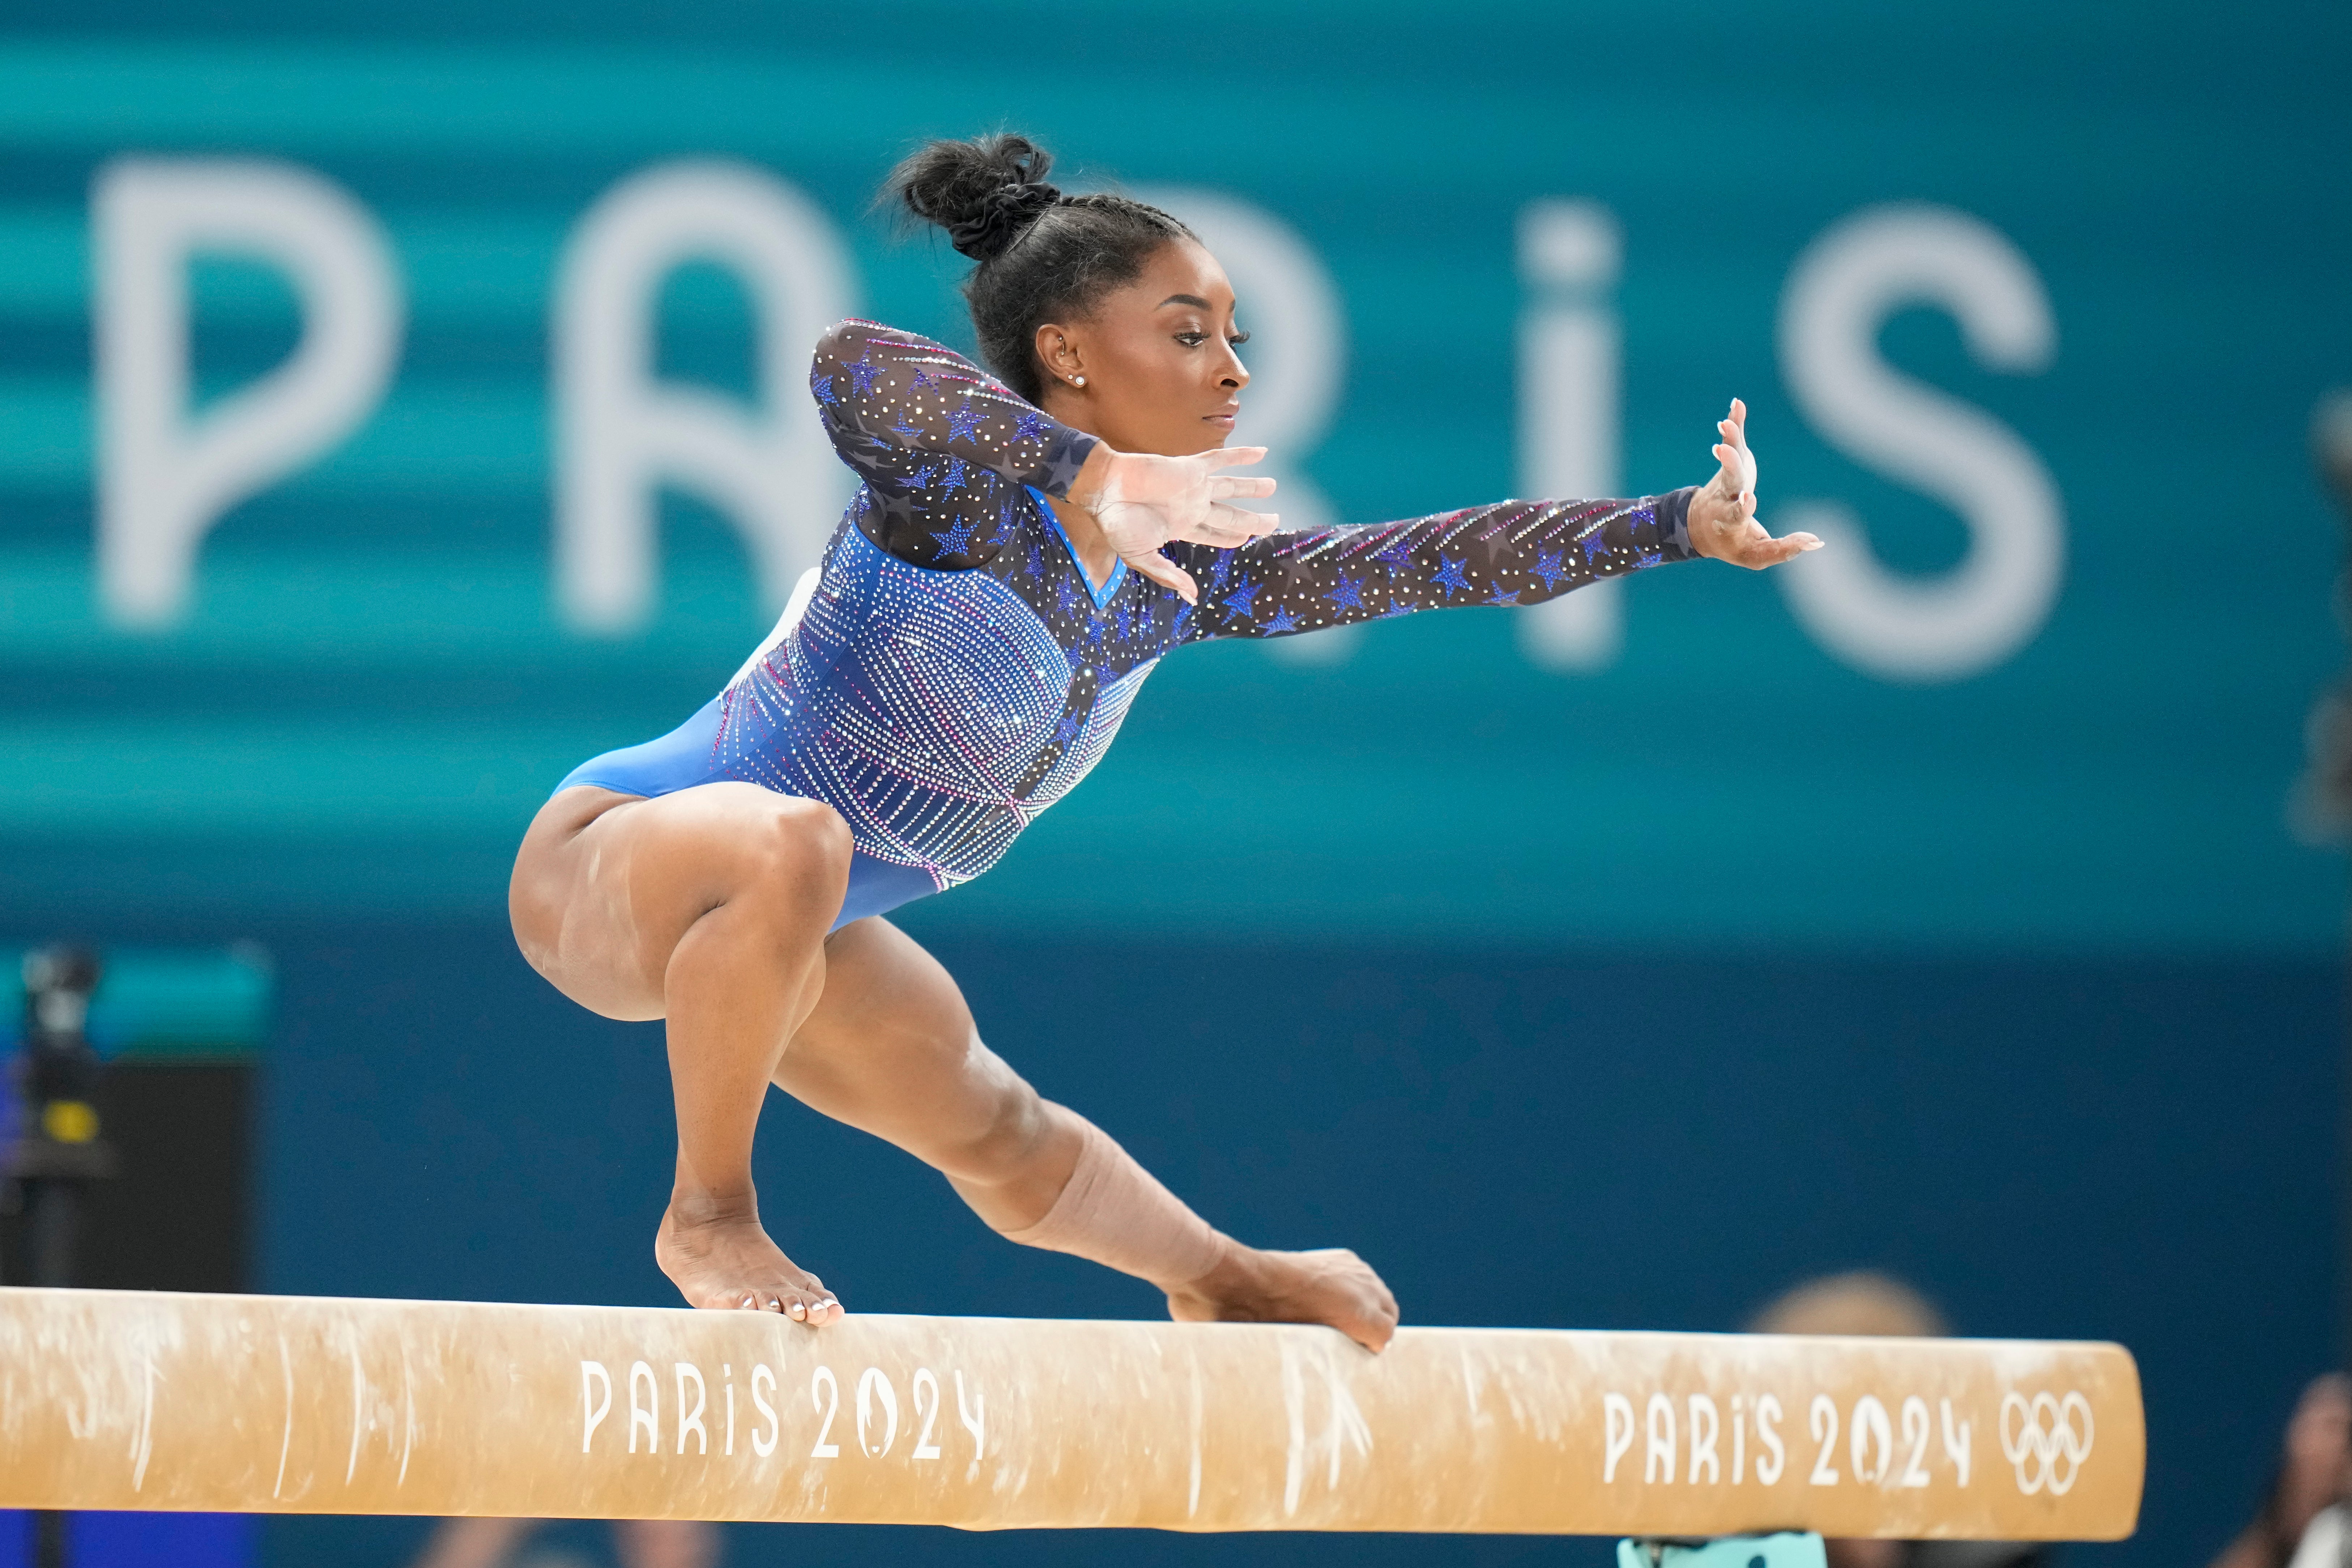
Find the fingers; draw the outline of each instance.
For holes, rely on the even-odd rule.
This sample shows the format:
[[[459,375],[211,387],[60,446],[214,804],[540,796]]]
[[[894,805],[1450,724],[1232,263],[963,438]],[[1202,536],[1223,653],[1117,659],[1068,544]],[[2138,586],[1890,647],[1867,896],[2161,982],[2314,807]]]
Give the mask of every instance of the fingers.
[[[1218,505],[1210,507],[1207,517],[1171,537],[1225,549],[1236,548],[1253,539],[1277,531],[1278,515],[1255,513],[1229,506]]]
[[[1234,498],[1258,498],[1275,494],[1278,482],[1271,476],[1247,476],[1217,475],[1208,480],[1208,496],[1213,502]]]
[[[1728,415],[1717,425],[1723,443],[1714,448],[1714,455],[1729,478],[1725,489],[1739,492],[1753,491],[1757,478],[1756,462],[1745,438],[1746,406],[1743,400],[1735,397],[1730,402]]]
[[[1711,451],[1722,467],[1719,476],[1727,492],[1744,494],[1752,493],[1756,478],[1755,458],[1744,445],[1718,444]],[[1729,428],[1727,421],[1723,427]]]
[[[1777,538],[1761,535],[1761,526],[1758,524],[1759,538],[1742,542],[1731,559],[1738,564],[1755,570],[1762,570],[1791,560],[1800,555],[1822,547],[1822,541],[1812,534],[1801,532]]]
[[[1721,504],[1731,508],[1731,516],[1725,526],[1736,528],[1752,519],[1758,503],[1754,491],[1740,482],[1747,476],[1740,473],[1739,455],[1729,447],[1718,445],[1712,450],[1724,467],[1706,488],[1721,498]]]
[[[1736,451],[1743,453],[1747,450],[1743,422],[1735,417],[1727,417],[1717,423],[1718,432],[1727,444]]]
[[[1264,460],[1267,452],[1266,448],[1259,446],[1216,449],[1197,455],[1195,459],[1213,468],[1239,465],[1244,465],[1255,464]]]
[[[1150,580],[1173,591],[1188,603],[1198,603],[1198,588],[1192,576],[1156,549],[1122,556],[1131,569]]]

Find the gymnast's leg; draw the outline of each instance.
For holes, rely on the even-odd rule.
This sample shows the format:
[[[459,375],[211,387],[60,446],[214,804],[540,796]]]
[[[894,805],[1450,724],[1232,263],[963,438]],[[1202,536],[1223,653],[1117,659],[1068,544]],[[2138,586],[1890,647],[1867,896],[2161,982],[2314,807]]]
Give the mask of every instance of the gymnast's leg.
[[[1181,1319],[1327,1322],[1375,1350],[1385,1344],[1398,1322],[1394,1299],[1370,1268],[1346,1249],[1281,1253],[1250,1249],[1210,1228],[1096,1126],[1066,1108],[1044,1100],[981,1040],[958,987],[933,957],[885,920],[868,917],[843,928],[826,945],[823,991],[776,1067],[776,1083],[821,1113],[890,1141],[934,1166],[987,1224],[1016,1241],[1082,1256],[1146,1280],[1168,1293],[1171,1314]]]
[[[656,1260],[692,1306],[757,1308],[823,1323],[842,1312],[819,1281],[790,1261],[761,1228],[750,1157],[759,1112],[781,1056],[824,986],[824,936],[843,900],[851,848],[847,827],[828,806],[725,781],[646,800],[583,785],[560,792],[538,813],[518,857],[509,897],[516,936],[527,959],[572,999],[609,1018],[665,1020],[679,1139],[674,1189],[656,1241]]]

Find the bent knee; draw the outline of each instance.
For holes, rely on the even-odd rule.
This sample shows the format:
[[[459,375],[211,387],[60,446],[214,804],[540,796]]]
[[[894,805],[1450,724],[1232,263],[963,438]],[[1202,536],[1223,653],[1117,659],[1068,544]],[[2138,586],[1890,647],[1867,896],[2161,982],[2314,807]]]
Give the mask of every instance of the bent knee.
[[[995,1092],[984,1124],[971,1129],[928,1162],[960,1181],[991,1186],[1024,1179],[1047,1148],[1054,1127],[1045,1102],[1025,1082],[1016,1078]]]
[[[779,796],[768,809],[750,848],[753,873],[765,890],[795,899],[820,894],[837,900],[845,888],[854,845],[851,831],[840,813],[823,802]]]

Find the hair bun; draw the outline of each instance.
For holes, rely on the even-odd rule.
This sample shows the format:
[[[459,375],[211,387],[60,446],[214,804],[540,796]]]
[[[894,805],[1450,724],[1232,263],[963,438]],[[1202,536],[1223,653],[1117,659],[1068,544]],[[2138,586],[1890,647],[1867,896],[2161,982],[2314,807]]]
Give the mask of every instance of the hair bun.
[[[1055,186],[1040,183],[1014,182],[1001,186],[982,200],[974,210],[947,225],[951,244],[960,252],[977,260],[987,260],[1004,252],[1040,213],[1058,203],[1061,194]]]
[[[914,215],[945,228],[956,251],[984,263],[1004,253],[1038,215],[1062,200],[1060,192],[1043,179],[1052,165],[1052,154],[1023,136],[999,132],[966,141],[934,140],[894,169],[885,189],[896,193]]]

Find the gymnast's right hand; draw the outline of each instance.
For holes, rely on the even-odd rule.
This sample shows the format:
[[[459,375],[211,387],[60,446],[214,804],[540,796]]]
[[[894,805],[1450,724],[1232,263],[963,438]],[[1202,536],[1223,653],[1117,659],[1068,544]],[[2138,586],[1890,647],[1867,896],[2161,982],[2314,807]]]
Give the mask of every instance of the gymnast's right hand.
[[[1187,456],[1117,453],[1103,444],[1091,453],[1068,493],[1068,500],[1095,518],[1115,552],[1136,572],[1173,590],[1188,602],[1197,602],[1198,588],[1192,576],[1160,552],[1162,546],[1176,539],[1230,549],[1276,530],[1276,515],[1252,513],[1228,504],[1232,499],[1271,496],[1277,483],[1272,477],[1234,476],[1216,472],[1228,465],[1260,463],[1266,454],[1264,447],[1222,448]]]

